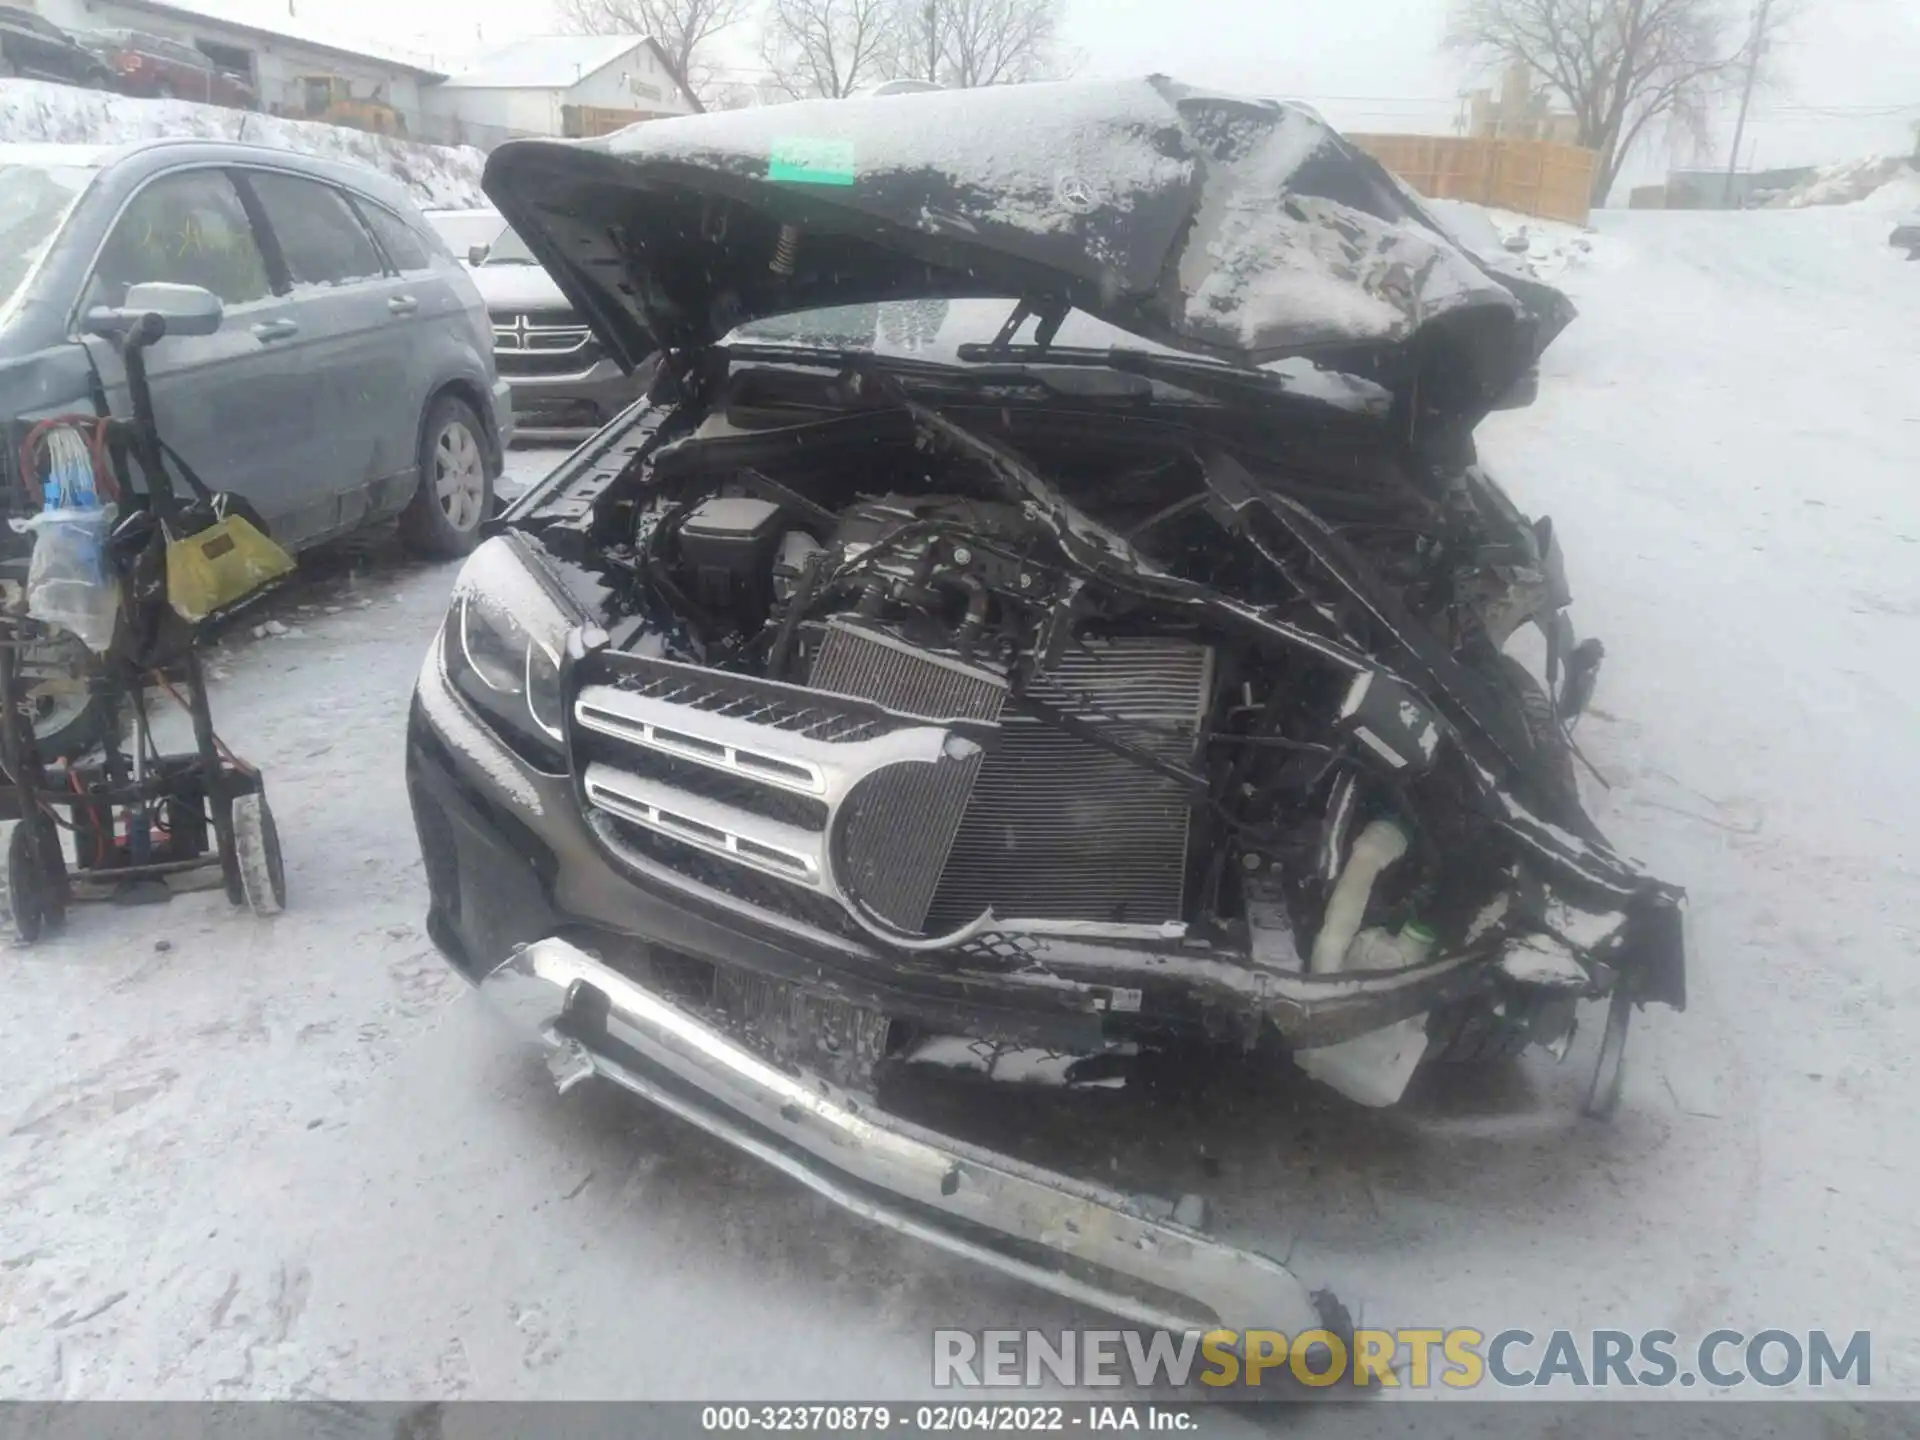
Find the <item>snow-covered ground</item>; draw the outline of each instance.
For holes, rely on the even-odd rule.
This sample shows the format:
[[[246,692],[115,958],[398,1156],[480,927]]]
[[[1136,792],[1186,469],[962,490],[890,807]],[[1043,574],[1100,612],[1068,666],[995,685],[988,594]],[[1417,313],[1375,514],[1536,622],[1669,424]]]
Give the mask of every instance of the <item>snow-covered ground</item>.
[[[370,166],[407,185],[416,203],[429,208],[461,208],[485,203],[479,181],[486,157],[475,148],[430,145],[376,135],[348,128],[178,100],[142,99],[29,80],[0,79],[0,143],[50,143],[113,145],[161,137],[188,137],[240,141]]]
[[[1583,629],[1605,637],[1610,657],[1580,743],[1613,786],[1593,803],[1619,844],[1692,891],[1692,1007],[1637,1024],[1625,1099],[1610,1127],[1577,1118],[1592,1033],[1560,1068],[1538,1055],[1498,1082],[1429,1074],[1403,1110],[1363,1113],[1287,1074],[1149,1108],[1127,1095],[1021,1109],[1005,1142],[1164,1193],[1211,1193],[1226,1233],[1284,1253],[1375,1322],[1484,1328],[1872,1329],[1874,1394],[1920,1392],[1911,1102],[1920,1017],[1920,424],[1920,272],[1886,248],[1884,216],[1831,208],[1737,214],[1607,213],[1594,234],[1537,229],[1529,253],[1575,294],[1582,316],[1547,356],[1540,401],[1483,427],[1483,452],[1524,506],[1553,515],[1568,551]],[[0,1395],[25,1396],[898,1397],[928,1390],[931,1328],[1100,1323],[1058,1303],[870,1229],[644,1106],[590,1086],[558,1099],[537,1060],[499,1035],[420,933],[424,888],[400,777],[407,688],[445,602],[451,571],[408,564],[378,538],[325,555],[281,615],[292,633],[227,648],[217,712],[231,741],[265,768],[288,851],[290,911],[258,923],[201,894],[147,911],[82,910],[59,939],[0,959]]]

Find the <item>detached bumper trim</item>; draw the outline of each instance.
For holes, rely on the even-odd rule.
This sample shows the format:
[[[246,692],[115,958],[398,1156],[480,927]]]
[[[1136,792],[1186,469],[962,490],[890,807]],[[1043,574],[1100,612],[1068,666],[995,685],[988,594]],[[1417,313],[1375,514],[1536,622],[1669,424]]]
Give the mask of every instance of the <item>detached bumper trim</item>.
[[[596,1073],[772,1166],[861,1217],[1047,1290],[1148,1327],[1185,1332],[1216,1328],[1274,1328],[1293,1334],[1325,1326],[1338,1312],[1277,1261],[1209,1238],[1152,1212],[1163,1208],[913,1126],[819,1080],[786,1074],[663,997],[563,940],[547,939],[519,949],[484,981],[481,994],[550,1047],[562,1091]]]

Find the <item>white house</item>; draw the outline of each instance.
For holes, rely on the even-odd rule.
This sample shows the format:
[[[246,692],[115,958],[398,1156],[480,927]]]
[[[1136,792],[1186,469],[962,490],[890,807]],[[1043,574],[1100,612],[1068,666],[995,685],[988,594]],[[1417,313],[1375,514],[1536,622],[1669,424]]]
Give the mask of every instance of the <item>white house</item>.
[[[664,55],[653,39],[634,35],[606,36],[540,36],[521,39],[477,58],[467,68],[422,92],[428,112],[486,136],[501,132],[528,135],[570,134],[566,110],[604,112],[590,129],[692,112],[700,107],[669,75]]]

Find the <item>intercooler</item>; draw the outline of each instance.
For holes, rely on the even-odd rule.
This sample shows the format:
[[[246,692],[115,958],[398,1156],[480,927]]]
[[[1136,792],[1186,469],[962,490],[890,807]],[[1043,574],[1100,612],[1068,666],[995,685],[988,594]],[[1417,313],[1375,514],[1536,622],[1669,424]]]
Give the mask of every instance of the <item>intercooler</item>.
[[[1000,719],[1001,732],[980,769],[926,912],[927,933],[951,933],[990,909],[1000,918],[1086,921],[1120,925],[1153,925],[1180,920],[1183,913],[1191,810],[1182,788],[1121,755],[1023,714],[1001,711],[1002,693],[975,682],[971,690],[935,657],[916,655],[851,628],[834,627],[809,676],[813,687],[871,699],[892,709],[938,718]],[[1177,765],[1193,762],[1212,689],[1213,651],[1176,638],[1131,637],[1087,643],[1069,650],[1027,686],[1027,697]],[[916,830],[912,815],[891,822],[903,847]]]

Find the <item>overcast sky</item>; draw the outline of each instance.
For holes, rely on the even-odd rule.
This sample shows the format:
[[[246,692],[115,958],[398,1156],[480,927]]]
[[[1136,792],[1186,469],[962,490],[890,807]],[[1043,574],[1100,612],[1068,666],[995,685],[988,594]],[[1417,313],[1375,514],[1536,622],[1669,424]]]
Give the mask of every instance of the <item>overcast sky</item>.
[[[1194,83],[1310,101],[1341,129],[1446,131],[1472,78],[1441,48],[1446,0],[1067,0],[1066,40],[1084,77],[1162,72]],[[1742,160],[1761,166],[1822,162],[1909,149],[1920,117],[1920,0],[1796,0],[1803,13],[1774,57],[1783,83],[1756,100]],[[386,0],[222,0],[219,9],[269,25],[293,8],[302,27],[454,57],[555,28],[547,0],[414,0],[405,8]],[[1686,164],[1695,158],[1657,143],[1644,147],[1627,179],[1657,178],[1671,158]],[[758,68],[750,35],[732,36],[725,59],[742,73]],[[1724,164],[1734,125],[1731,111],[1718,124],[1710,163]],[[392,16],[405,12],[405,34],[391,30]]]

